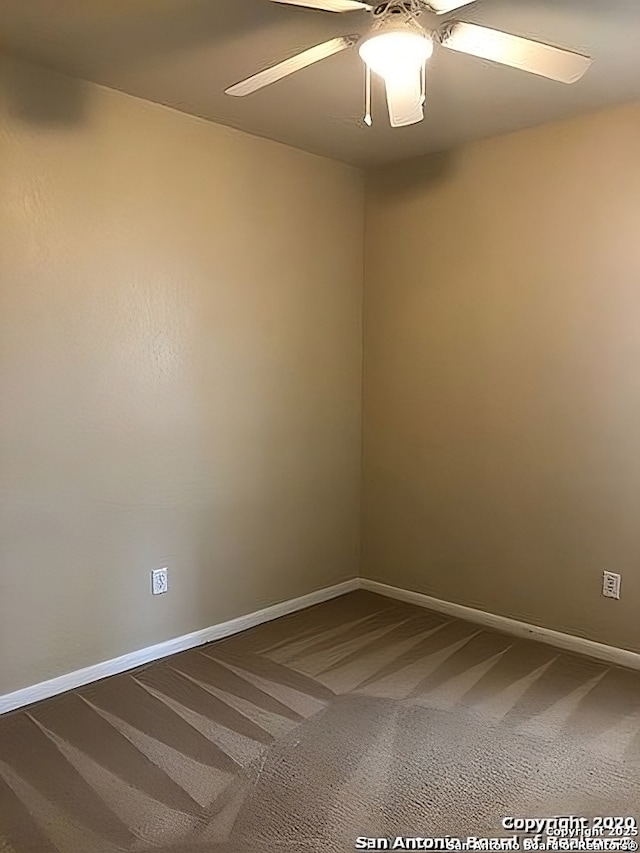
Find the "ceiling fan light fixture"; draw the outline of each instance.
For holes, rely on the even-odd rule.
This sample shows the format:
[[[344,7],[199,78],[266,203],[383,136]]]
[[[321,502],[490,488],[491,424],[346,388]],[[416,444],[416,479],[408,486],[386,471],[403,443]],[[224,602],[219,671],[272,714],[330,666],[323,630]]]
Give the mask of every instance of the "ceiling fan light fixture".
[[[459,8],[473,4],[474,0],[372,0],[372,5],[362,0],[273,0],[277,3],[333,12],[367,11],[375,20],[369,33],[339,36],[305,50],[226,88],[226,94],[239,97],[249,95],[330,57],[356,46],[365,65],[365,109],[362,125],[370,127],[372,123],[372,73],[376,73],[384,82],[391,127],[399,127],[415,124],[423,120],[426,97],[426,65],[436,46],[470,55],[563,83],[575,83],[585,74],[593,59],[582,53],[471,23],[448,20],[436,30],[426,32],[418,20],[423,13],[445,14]]]
[[[420,68],[433,54],[434,47],[432,39],[425,34],[409,28],[389,29],[366,38],[360,43],[359,50],[360,56],[372,71],[385,79],[402,74],[408,69]]]
[[[422,121],[424,117],[424,76],[426,62],[432,55],[434,48],[433,40],[424,32],[408,26],[383,29],[366,38],[360,43],[359,52],[368,69],[381,77],[385,83],[391,126],[396,127],[406,126]]]

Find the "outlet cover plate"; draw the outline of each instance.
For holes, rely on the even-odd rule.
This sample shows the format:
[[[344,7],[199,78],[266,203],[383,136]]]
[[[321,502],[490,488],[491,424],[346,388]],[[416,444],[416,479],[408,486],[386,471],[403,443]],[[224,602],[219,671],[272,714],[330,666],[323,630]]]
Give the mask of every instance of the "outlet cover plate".
[[[151,572],[151,577],[152,595],[160,595],[168,592],[168,568],[167,567],[156,569]]]
[[[604,571],[603,574],[603,579],[602,592],[603,596],[616,599],[620,599],[621,574]]]

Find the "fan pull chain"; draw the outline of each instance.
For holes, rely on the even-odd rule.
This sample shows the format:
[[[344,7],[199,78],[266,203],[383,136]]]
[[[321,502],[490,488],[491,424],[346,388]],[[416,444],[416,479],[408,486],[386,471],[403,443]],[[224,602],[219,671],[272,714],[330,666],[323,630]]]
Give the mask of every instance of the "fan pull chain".
[[[371,104],[371,71],[369,66],[365,65],[365,111],[364,122],[368,127],[372,127]]]
[[[421,100],[423,106],[426,101],[426,62],[423,62],[421,72],[421,77],[422,95]]]

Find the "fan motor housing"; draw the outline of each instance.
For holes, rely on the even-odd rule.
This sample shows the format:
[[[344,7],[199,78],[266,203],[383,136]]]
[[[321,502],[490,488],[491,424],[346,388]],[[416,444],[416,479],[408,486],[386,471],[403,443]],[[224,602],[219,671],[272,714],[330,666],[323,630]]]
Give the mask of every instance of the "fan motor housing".
[[[410,0],[389,0],[389,2],[384,2],[377,5],[373,10],[373,16],[379,18],[385,16],[404,16],[420,14],[416,9],[416,5]]]

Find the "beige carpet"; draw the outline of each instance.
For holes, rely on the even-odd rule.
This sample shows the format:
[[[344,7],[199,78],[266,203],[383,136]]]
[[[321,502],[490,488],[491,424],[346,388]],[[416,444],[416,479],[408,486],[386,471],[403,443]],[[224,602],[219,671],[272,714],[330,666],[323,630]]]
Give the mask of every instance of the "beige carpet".
[[[298,853],[353,850],[357,836],[495,834],[504,815],[640,815],[640,674],[604,665],[359,591],[237,636],[110,679],[0,719],[0,852],[5,853],[109,853],[129,851],[245,853],[275,851]]]

